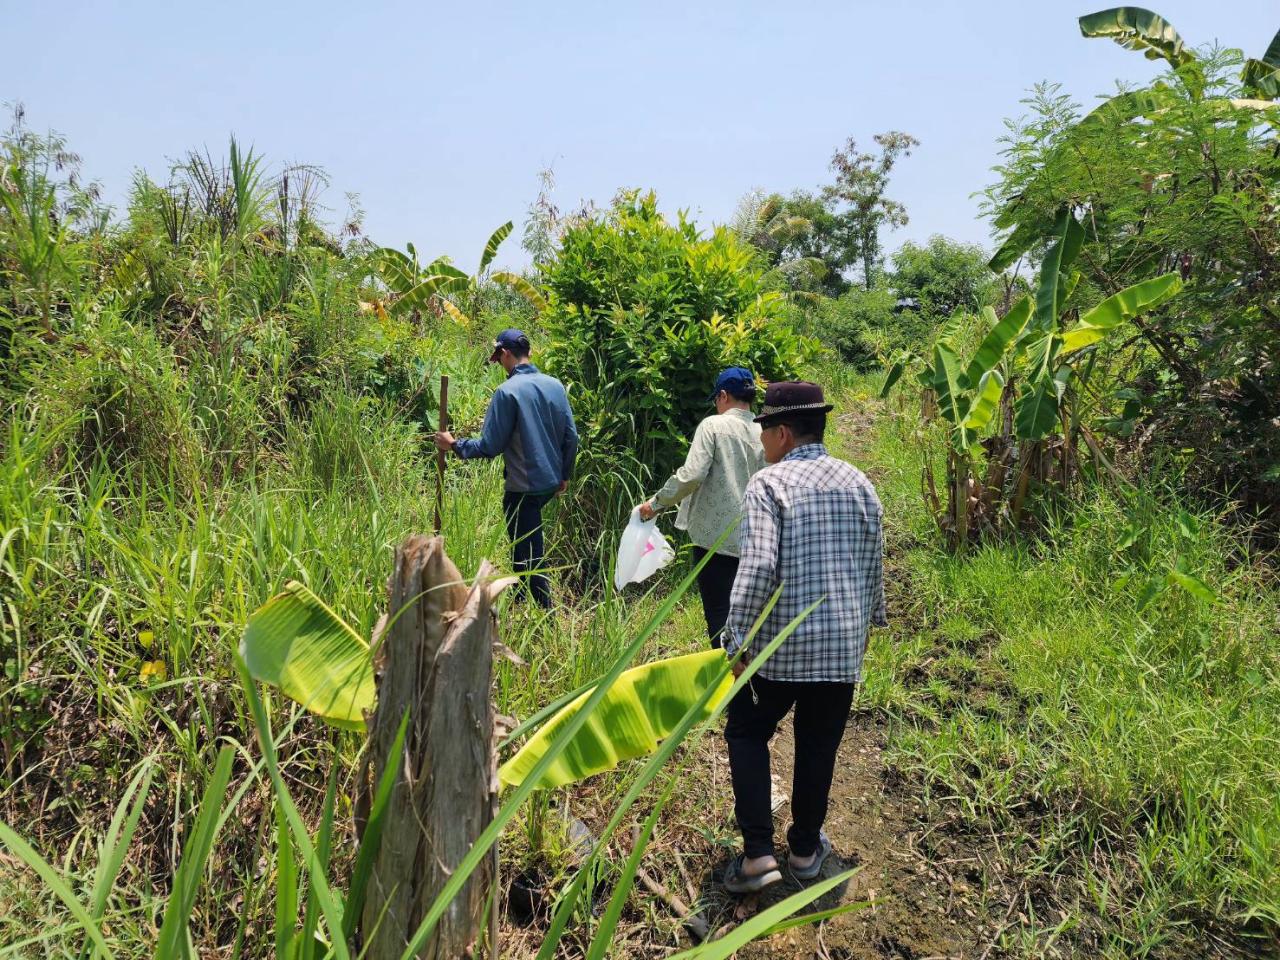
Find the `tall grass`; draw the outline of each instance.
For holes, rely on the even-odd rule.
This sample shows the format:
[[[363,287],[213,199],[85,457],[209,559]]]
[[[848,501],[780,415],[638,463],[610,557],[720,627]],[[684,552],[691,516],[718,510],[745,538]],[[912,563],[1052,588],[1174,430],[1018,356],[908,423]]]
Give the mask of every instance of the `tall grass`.
[[[877,479],[890,521],[891,564],[905,587],[894,615],[902,635],[869,651],[868,696],[901,720],[894,742],[896,764],[921,776],[934,801],[1001,836],[1011,849],[1023,849],[1016,868],[1052,881],[1031,910],[1040,909],[1006,944],[1016,952],[1040,956],[1059,938],[1107,956],[1144,956],[1176,944],[1197,944],[1208,924],[1243,942],[1266,942],[1280,927],[1280,622],[1280,588],[1266,558],[1252,554],[1246,535],[1209,510],[1185,503],[1150,477],[1135,487],[1112,484],[1090,487],[1034,541],[988,544],[965,558],[939,550],[918,497],[918,453],[900,440],[904,433],[882,407],[872,431],[851,443]],[[1168,573],[1183,569],[1211,587],[1211,596],[1180,588]]]

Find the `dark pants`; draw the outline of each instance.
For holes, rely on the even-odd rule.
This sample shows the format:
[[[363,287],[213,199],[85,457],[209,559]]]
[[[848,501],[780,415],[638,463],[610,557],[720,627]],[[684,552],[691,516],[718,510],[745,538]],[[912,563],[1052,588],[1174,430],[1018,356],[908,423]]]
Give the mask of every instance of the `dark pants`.
[[[835,759],[850,714],[854,685],[850,683],[776,681],[757,676],[735,696],[728,707],[725,731],[735,798],[735,813],[743,836],[745,854],[750,857],[774,855],[769,742],[779,722],[794,705],[795,758],[791,802],[793,821],[787,836],[792,855],[807,858],[817,850],[820,831],[826,816]],[[753,689],[758,701],[753,703]]]
[[[506,492],[503,497],[503,508],[508,534],[513,546],[513,569],[517,575],[542,568],[545,554],[542,514],[543,507],[555,494],[542,494]],[[531,595],[540,606],[546,608],[551,606],[550,580],[543,574],[536,573],[522,578],[520,591]]]
[[[717,648],[722,646],[721,633],[728,616],[732,589],[739,562],[737,557],[716,553],[711,556],[698,575],[698,584],[711,646]],[[695,565],[709,552],[695,544],[692,548]]]

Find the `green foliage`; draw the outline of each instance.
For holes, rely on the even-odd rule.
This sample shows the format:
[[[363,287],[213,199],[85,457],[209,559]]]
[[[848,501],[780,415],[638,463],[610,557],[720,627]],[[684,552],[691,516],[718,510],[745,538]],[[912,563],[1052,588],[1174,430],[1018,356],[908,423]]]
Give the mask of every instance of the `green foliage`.
[[[891,171],[901,158],[908,157],[919,142],[908,134],[895,130],[873,136],[880,154],[860,152],[853,137],[832,155],[831,168],[835,175],[835,182],[822,190],[824,199],[844,224],[857,245],[857,260],[862,268],[862,281],[867,290],[871,290],[882,261],[880,233],[884,228],[893,229],[906,225],[908,218],[905,205],[887,196]]]
[[[982,312],[985,333],[968,363],[961,362],[958,347],[964,324],[950,323],[936,339],[929,355],[922,359],[909,350],[900,351],[886,378],[881,395],[886,395],[913,361],[923,363],[916,380],[924,390],[925,410],[935,410],[947,437],[945,509],[940,505],[933,478],[931,454],[925,453],[925,496],[952,547],[966,549],[973,534],[1021,524],[1032,482],[1059,494],[1073,484],[1077,444],[1089,412],[1090,380],[1095,368],[1097,344],[1122,325],[1163,304],[1183,288],[1178,274],[1167,274],[1124,288],[1086,312],[1073,327],[1067,312],[1080,278],[1070,270],[1083,248],[1085,230],[1066,209],[1057,215],[1056,240],[1044,257],[1034,297],[1024,296],[1001,319],[990,306]],[[985,480],[972,475],[975,447],[1003,404],[1005,412],[999,434],[985,441],[988,464]],[[1056,466],[1046,471],[1045,442],[1056,436]],[[1016,472],[1011,472],[1018,447]]]
[[[564,234],[559,252],[544,273],[548,307],[541,317],[548,343],[542,354],[547,369],[567,382],[587,457],[630,466],[647,483],[677,466],[696,424],[710,412],[707,397],[716,373],[726,365],[744,365],[763,381],[794,377],[817,346],[794,329],[783,296],[767,288],[753,251],[723,227],[704,238],[682,214],[672,224],[658,212],[654,194],[625,193],[607,214],[573,225]]]
[[[914,301],[916,306],[913,327],[903,329],[900,346],[919,347],[928,341],[939,326],[958,312],[976,313],[986,306],[994,304],[998,291],[998,281],[987,266],[988,257],[980,247],[935,235],[923,247],[907,241],[892,257],[893,268],[886,280],[899,299]]]
[[[812,310],[808,327],[823,344],[834,349],[842,359],[856,368],[866,370],[877,364],[878,357],[909,346],[921,346],[915,336],[916,324],[914,316],[904,316],[896,311],[897,297],[884,286],[869,291],[855,287],[849,289],[837,299],[822,298]]]
[[[1064,205],[1072,210],[1088,235],[1089,255],[1076,262],[1081,284],[1099,299],[1158,274],[1176,272],[1186,285],[1177,299],[1145,316],[1123,350],[1098,359],[1095,381],[1104,391],[1104,403],[1130,408],[1112,421],[1126,436],[1140,431],[1165,447],[1195,451],[1187,481],[1200,491],[1230,492],[1252,508],[1273,509],[1280,501],[1280,367],[1274,349],[1280,290],[1270,265],[1280,250],[1280,227],[1270,211],[1280,167],[1276,146],[1275,105],[1255,99],[1267,96],[1265,58],[1246,67],[1241,80],[1239,53],[1231,50],[1193,51],[1157,15],[1131,7],[1081,18],[1086,36],[1107,36],[1169,62],[1175,68],[1150,86],[1111,97],[1082,119],[1080,108],[1048,86],[1028,101],[1031,112],[1008,136],[999,180],[986,194],[996,227],[1010,232],[993,265],[1013,264],[1023,253],[1035,260],[1044,257]]]
[[[815,193],[799,189],[786,197],[755,192],[745,197],[734,220],[734,230],[745,241],[761,250],[766,262],[781,274],[788,288],[839,296],[849,289],[848,271],[861,266],[863,287],[869,291],[875,285],[883,264],[881,232],[907,224],[906,206],[887,196],[890,174],[899,160],[909,155],[918,142],[908,134],[892,131],[874,136],[879,154],[860,152],[853,138],[833,153],[830,165],[835,179]]]

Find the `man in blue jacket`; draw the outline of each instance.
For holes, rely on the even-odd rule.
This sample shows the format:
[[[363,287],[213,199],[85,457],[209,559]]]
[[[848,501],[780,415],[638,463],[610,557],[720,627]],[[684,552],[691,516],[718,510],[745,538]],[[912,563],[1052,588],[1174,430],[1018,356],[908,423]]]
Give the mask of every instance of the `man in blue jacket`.
[[[578,448],[578,436],[565,388],[558,380],[539,371],[530,361],[531,346],[526,334],[517,329],[506,329],[495,339],[489,363],[501,363],[508,376],[490,400],[479,439],[456,439],[446,430],[435,433],[436,448],[455,452],[461,459],[504,457],[504,483],[503,511],[513,548],[513,567],[517,574],[541,569],[545,553],[541,509],[555,496],[564,491],[571,476]],[[544,574],[534,573],[528,577],[529,590],[537,603],[546,608],[551,604],[550,582]]]

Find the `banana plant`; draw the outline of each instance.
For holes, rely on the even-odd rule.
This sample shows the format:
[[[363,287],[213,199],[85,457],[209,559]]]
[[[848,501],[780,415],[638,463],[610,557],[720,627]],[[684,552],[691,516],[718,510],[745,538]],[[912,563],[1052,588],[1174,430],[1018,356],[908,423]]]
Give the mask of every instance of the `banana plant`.
[[[372,264],[377,275],[396,296],[390,303],[390,313],[403,314],[415,310],[421,311],[433,305],[461,326],[470,327],[484,282],[488,280],[508,286],[527,299],[536,310],[541,311],[546,305],[541,293],[524,277],[504,271],[488,272],[501,244],[513,231],[513,221],[508,221],[495,230],[484,247],[476,274],[469,275],[451,264],[447,257],[439,257],[424,268],[419,268],[416,250],[411,243],[407,247],[408,254],[387,247],[376,249],[372,255]]]
[[[1121,326],[1175,296],[1183,285],[1179,274],[1169,273],[1126,287],[1071,320],[1078,310],[1068,308],[1080,277],[1070,269],[1084,245],[1085,229],[1069,210],[1061,210],[1055,222],[1055,239],[1045,256],[1034,295],[1023,297],[1000,319],[990,307],[983,312],[987,333],[967,364],[957,355],[956,338],[944,333],[934,345],[929,359],[900,355],[887,374],[882,396],[889,392],[910,364],[921,364],[916,380],[925,391],[929,409],[945,424],[947,439],[947,504],[942,506],[927,457],[925,467],[925,498],[954,549],[963,549],[975,531],[997,527],[1005,513],[1016,529],[1031,482],[1052,480],[1045,442],[1056,433],[1060,458],[1056,481],[1064,486],[1071,478],[1075,437],[1080,427],[1078,409],[1067,415],[1063,405],[1073,379],[1088,379],[1099,343]],[[982,442],[988,447],[987,472],[982,479],[973,474],[975,447]],[[1001,498],[1015,456],[1019,460],[1008,510],[1002,509]],[[1005,422],[1001,436],[984,440],[984,435],[1002,408]]]
[[[960,360],[953,337],[940,336],[927,360],[909,355],[901,355],[890,371],[881,395],[886,395],[900,378],[906,365],[916,361],[923,364],[915,379],[925,392],[928,407],[945,423],[947,441],[947,506],[941,508],[928,457],[925,462],[925,496],[940,527],[955,548],[967,543],[974,518],[970,510],[970,486],[974,448],[996,414],[1005,390],[1011,347],[1022,334],[1033,314],[1033,301],[1025,296],[1000,319],[989,306],[982,313],[989,330],[967,363]]]

